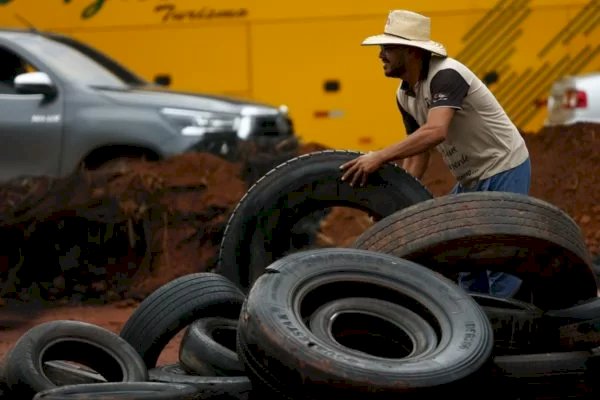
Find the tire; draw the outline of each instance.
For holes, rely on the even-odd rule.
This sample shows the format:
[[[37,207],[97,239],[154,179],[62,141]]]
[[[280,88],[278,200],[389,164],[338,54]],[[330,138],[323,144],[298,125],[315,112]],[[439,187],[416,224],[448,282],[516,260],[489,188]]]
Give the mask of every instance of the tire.
[[[253,383],[288,398],[318,398],[371,399],[383,395],[394,398],[401,394],[459,383],[475,374],[489,361],[493,344],[492,329],[483,311],[469,295],[445,277],[415,263],[385,254],[355,249],[335,248],[303,251],[283,257],[270,265],[252,287],[243,306],[238,328],[238,352]],[[422,357],[392,358],[361,356],[320,339],[312,333],[305,322],[321,305],[348,297],[367,297],[399,304],[424,318],[438,333],[440,338],[433,352],[425,352]]]
[[[170,364],[153,368],[149,370],[149,377],[150,381],[189,384],[194,386],[198,389],[199,399],[206,399],[217,398],[247,400],[252,390],[252,384],[246,375],[231,377],[201,376],[189,374],[178,364]]]
[[[270,263],[285,255],[302,249],[292,249],[292,241],[295,224],[303,218],[323,209],[335,206],[351,207],[367,212],[377,219],[381,218],[410,205],[433,198],[431,193],[417,180],[401,168],[393,164],[387,164],[371,175],[366,187],[353,187],[341,181],[340,165],[360,155],[356,152],[332,150],[325,150],[299,156],[279,165],[264,175],[247,191],[230,216],[222,237],[216,270],[230,279],[246,292],[255,280]]]
[[[349,353],[355,353],[360,357],[371,357],[378,353],[380,357],[385,356],[389,358],[391,349],[395,349],[397,358],[403,358],[422,357],[434,351],[439,339],[433,327],[423,318],[409,309],[387,301],[369,298],[354,298],[350,297],[329,302],[318,309],[311,315],[308,326],[312,334],[331,345],[339,348],[343,351]]]
[[[201,272],[182,276],[160,287],[141,302],[128,319],[120,332],[120,336],[132,345],[141,356],[148,368],[154,368],[161,352],[172,338],[181,330],[197,319],[216,316],[237,319],[245,296],[234,284],[224,277],[218,274],[207,272]]]
[[[118,383],[102,383],[71,385],[48,390],[38,393],[33,398],[33,400],[65,400],[72,399],[76,400],[93,399],[104,400],[106,399],[117,400],[121,399],[126,400],[134,399],[141,400],[190,400],[197,399],[197,389],[191,385],[167,383],[147,382],[122,382]]]
[[[499,270],[519,276],[531,287],[533,304],[544,310],[566,307],[597,296],[598,285],[591,267],[591,258],[578,225],[564,212],[551,204],[528,196],[502,192],[475,192],[440,197],[405,208],[379,221],[364,231],[353,244],[355,248],[382,252],[411,260],[435,270],[452,279],[461,271]]]
[[[109,382],[136,382],[148,380],[148,372],[143,361],[136,351],[124,340],[113,332],[95,325],[79,321],[58,320],[43,323],[33,327],[22,335],[11,350],[6,361],[5,371],[7,384],[11,391],[25,398],[27,396],[31,397],[35,393],[57,387],[45,374],[42,366],[45,361],[58,360],[66,360],[88,366],[101,375]]]
[[[192,323],[187,329],[180,343],[179,361],[183,369],[192,374],[210,376],[237,376],[246,374],[243,365],[236,354],[236,342],[237,320],[218,317],[211,318],[202,318]]]
[[[534,305],[529,303],[509,298],[501,298],[479,293],[469,293],[481,307],[490,321],[494,334],[494,355],[510,355],[526,353],[548,351],[556,347],[558,340],[556,329],[550,329],[543,317],[543,311]]]

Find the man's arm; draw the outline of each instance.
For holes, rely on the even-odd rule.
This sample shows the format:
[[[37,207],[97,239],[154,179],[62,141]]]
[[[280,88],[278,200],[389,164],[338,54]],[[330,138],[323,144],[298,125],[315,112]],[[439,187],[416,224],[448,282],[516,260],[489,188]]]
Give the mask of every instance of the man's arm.
[[[359,183],[364,186],[369,174],[378,169],[383,163],[398,159],[403,159],[419,154],[436,146],[445,140],[450,122],[456,110],[462,108],[463,99],[467,96],[470,85],[456,70],[446,69],[436,73],[432,79],[430,87],[431,95],[431,104],[426,123],[409,136],[403,141],[387,147],[379,151],[369,153],[343,164],[340,168],[346,171],[341,180],[349,180],[351,185]]]
[[[396,143],[377,151],[371,152],[356,158],[342,165],[339,169],[346,170],[341,179],[344,181],[349,180],[351,187],[359,183],[362,187],[366,182],[368,175],[376,170],[384,163],[417,155],[433,148],[445,140],[451,120],[455,112],[455,108],[445,107],[440,107],[429,110],[427,122],[401,142]]]

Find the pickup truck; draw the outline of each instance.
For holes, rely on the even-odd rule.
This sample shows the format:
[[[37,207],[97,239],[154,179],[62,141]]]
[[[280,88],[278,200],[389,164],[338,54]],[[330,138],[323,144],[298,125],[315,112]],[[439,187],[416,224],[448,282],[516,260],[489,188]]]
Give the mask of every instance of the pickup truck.
[[[136,158],[159,160],[191,151],[207,151],[228,158],[235,158],[240,143],[252,141],[262,145],[295,138],[293,124],[285,106],[275,106],[204,94],[173,91],[164,86],[143,79],[105,54],[74,38],[56,33],[14,29],[0,29],[0,181],[31,176],[65,177],[82,167],[93,169],[117,160]]]

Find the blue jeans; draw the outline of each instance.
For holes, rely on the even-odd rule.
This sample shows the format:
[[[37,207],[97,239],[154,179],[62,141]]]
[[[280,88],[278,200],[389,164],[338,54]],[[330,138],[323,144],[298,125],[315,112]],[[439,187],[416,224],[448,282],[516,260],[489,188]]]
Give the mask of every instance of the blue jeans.
[[[512,297],[517,293],[522,283],[521,279],[513,275],[507,273],[487,270],[482,272],[459,272],[458,282],[459,286],[468,291],[489,294],[494,296],[507,298]],[[457,183],[450,193],[454,194],[481,191],[497,191],[518,193],[526,195],[529,195],[531,176],[531,166],[529,158],[518,166],[478,182],[474,187],[466,188]]]

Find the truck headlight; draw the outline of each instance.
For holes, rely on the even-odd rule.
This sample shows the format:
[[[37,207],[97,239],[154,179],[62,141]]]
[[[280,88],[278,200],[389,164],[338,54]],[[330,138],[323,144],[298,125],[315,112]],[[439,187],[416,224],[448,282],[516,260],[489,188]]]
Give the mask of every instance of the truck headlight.
[[[236,132],[240,129],[241,119],[238,115],[202,111],[168,108],[164,108],[159,111],[179,130],[181,134],[188,136],[203,136],[208,133],[229,132]]]

